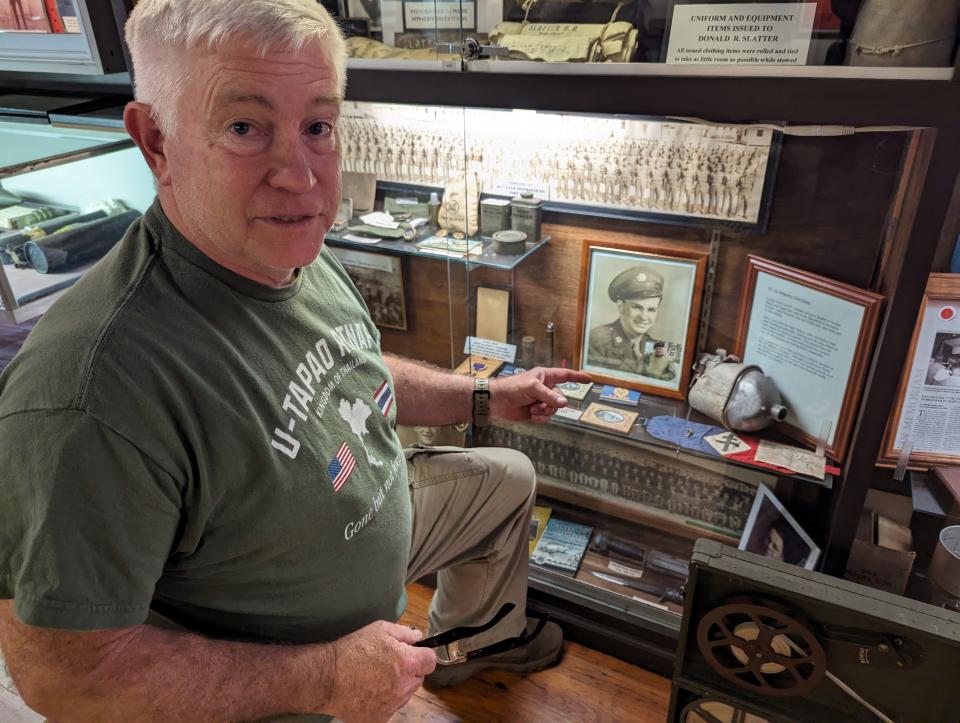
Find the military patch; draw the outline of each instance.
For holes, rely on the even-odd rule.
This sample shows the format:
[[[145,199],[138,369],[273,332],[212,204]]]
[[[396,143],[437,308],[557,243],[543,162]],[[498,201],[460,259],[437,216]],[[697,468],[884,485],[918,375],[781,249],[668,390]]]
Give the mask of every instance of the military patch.
[[[569,399],[578,400],[583,400],[587,395],[593,386],[593,382],[584,383],[580,383],[569,381],[558,384],[553,389]]]
[[[604,385],[599,398],[604,401],[634,406],[638,405],[641,395],[639,391],[618,387],[611,385]]]

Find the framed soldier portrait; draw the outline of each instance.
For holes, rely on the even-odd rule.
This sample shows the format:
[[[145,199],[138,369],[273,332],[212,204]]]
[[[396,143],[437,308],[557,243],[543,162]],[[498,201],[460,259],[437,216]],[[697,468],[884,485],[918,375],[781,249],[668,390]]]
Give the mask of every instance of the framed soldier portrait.
[[[577,367],[591,374],[595,381],[679,399],[685,398],[695,354],[698,322],[708,254],[698,250],[660,247],[647,244],[623,244],[587,240],[583,242],[579,293]]]

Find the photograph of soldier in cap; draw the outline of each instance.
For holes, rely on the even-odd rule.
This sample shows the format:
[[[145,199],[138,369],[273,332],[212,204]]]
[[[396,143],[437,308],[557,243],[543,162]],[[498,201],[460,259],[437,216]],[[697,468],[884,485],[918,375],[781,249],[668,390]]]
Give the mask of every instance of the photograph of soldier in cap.
[[[696,329],[696,314],[699,307],[704,255],[698,252],[685,252],[677,257],[644,252],[635,246],[621,247],[615,244],[599,246],[597,242],[584,242],[589,245],[582,284],[581,334],[580,368],[590,373],[607,377],[606,381],[674,396],[684,397]]]

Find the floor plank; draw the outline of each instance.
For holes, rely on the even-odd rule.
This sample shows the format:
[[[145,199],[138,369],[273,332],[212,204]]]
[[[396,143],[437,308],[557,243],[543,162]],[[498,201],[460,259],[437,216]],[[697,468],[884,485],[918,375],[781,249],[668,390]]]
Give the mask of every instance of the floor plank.
[[[564,659],[557,667],[526,676],[496,671],[486,672],[461,685],[433,692],[421,688],[404,708],[394,716],[393,721],[462,722],[467,723],[520,721],[529,722],[566,720],[659,723],[666,718],[669,695],[669,680],[583,646],[567,642]],[[426,630],[426,614],[432,590],[415,584],[408,587],[408,609],[400,622]]]

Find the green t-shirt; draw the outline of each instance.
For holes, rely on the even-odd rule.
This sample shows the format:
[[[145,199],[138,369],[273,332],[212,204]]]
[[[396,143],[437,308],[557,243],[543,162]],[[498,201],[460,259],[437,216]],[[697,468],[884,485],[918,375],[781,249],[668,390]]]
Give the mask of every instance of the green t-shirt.
[[[142,624],[151,610],[190,630],[215,637],[272,642],[314,642],[334,639],[377,619],[397,620],[405,604],[404,583],[411,536],[411,512],[404,457],[394,429],[396,416],[391,379],[380,354],[379,335],[349,278],[328,248],[287,287],[272,290],[235,274],[211,261],[177,232],[156,203],[115,248],[47,313],[0,379],[0,598],[14,598],[17,615],[29,624],[78,631]]]

